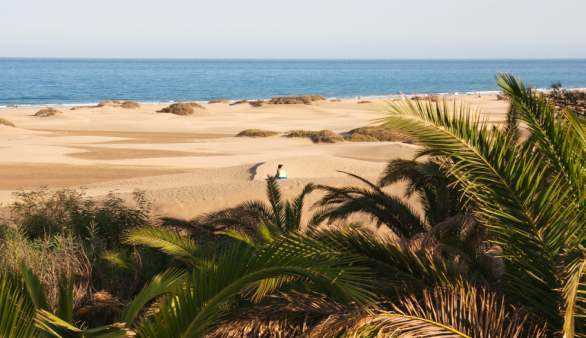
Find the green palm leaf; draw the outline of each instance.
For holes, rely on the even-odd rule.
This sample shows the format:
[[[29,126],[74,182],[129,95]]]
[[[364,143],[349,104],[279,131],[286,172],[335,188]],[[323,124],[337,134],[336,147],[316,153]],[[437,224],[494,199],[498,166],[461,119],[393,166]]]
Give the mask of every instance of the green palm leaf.
[[[240,295],[251,287],[259,287],[259,282],[269,279],[294,277],[307,279],[324,287],[333,294],[343,297],[360,298],[364,295],[359,286],[365,282],[362,277],[363,269],[347,267],[343,269],[326,258],[310,257],[299,253],[304,251],[277,240],[261,250],[253,250],[249,245],[234,245],[221,254],[210,269],[194,270],[188,281],[188,287],[178,291],[175,296],[169,299],[159,307],[159,312],[152,318],[142,323],[139,329],[141,336],[150,337],[170,336],[179,337],[199,337],[212,328],[229,311],[236,296]]]
[[[132,325],[141,311],[148,303],[161,296],[173,292],[184,283],[187,273],[179,269],[170,269],[157,275],[135,296],[130,304],[126,308],[122,316],[122,321],[125,322],[128,326]]]
[[[129,231],[124,235],[123,240],[126,244],[135,245],[144,245],[161,251],[193,267],[199,266],[201,262],[198,257],[199,251],[195,242],[187,236],[183,236],[179,232],[169,229],[158,227],[141,227]]]
[[[35,310],[34,305],[27,294],[26,286],[17,279],[4,272],[0,274],[0,337],[21,338],[26,338],[38,336],[40,334],[34,325],[34,321]]]

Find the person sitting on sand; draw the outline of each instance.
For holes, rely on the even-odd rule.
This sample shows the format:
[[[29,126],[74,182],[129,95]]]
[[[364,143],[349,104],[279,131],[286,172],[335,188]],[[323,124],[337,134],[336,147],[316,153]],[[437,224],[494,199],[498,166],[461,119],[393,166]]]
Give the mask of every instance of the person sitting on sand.
[[[287,179],[287,172],[284,168],[283,164],[279,164],[277,170],[276,176],[274,176],[278,179]]]

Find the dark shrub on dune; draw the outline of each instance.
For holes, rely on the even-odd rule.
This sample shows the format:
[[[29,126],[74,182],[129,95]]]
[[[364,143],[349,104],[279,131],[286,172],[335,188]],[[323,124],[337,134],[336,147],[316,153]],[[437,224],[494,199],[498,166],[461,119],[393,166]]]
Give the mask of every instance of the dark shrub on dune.
[[[50,107],[46,108],[41,109],[34,114],[34,116],[39,117],[48,117],[57,115],[62,113],[62,112],[54,108]]]
[[[119,101],[111,100],[102,100],[95,106],[98,107],[104,107],[109,106],[113,106]]]
[[[373,102],[366,100],[362,100],[357,102],[359,103],[357,104],[368,104]]]
[[[3,125],[11,127],[15,127],[14,123],[13,123],[10,121],[6,119],[2,118],[0,118],[0,125]]]
[[[249,101],[248,103],[253,107],[261,107],[264,103],[264,101],[262,100],[257,100],[253,101]]]
[[[344,140],[344,138],[338,134],[330,130],[311,131],[309,130],[293,130],[286,133],[285,136],[291,138],[293,137],[298,138],[309,138],[312,142],[317,143],[334,143],[339,142]]]
[[[312,135],[310,138],[314,143],[334,143],[339,142],[344,140],[343,137],[336,133],[330,130],[321,130]]]
[[[230,104],[230,106],[238,105],[243,104],[248,102],[248,100],[238,100]]]
[[[413,143],[413,139],[405,134],[382,126],[371,126],[369,127],[364,127],[358,128],[351,130],[344,135],[344,138],[349,141],[356,142],[396,142]]]
[[[425,101],[438,102],[440,99],[441,98],[437,95],[427,95],[423,96],[415,96],[411,97],[412,100],[417,101]]]
[[[312,102],[325,100],[325,98],[319,95],[303,95],[301,96],[288,96],[274,97],[270,99],[269,103],[274,104],[311,104]]]
[[[201,109],[205,109],[204,107],[197,103],[193,102],[188,102],[190,103],[175,103],[158,111],[160,113],[169,113],[177,115],[190,115],[194,113],[195,112],[194,108]]]
[[[557,109],[568,109],[583,117],[586,117],[586,92],[578,90],[567,90],[562,88],[560,83],[557,83],[551,86],[554,89],[547,94],[544,94],[548,101],[552,103]]]
[[[135,109],[140,107],[140,104],[136,102],[127,100],[127,101],[122,102],[120,105],[122,108],[131,109]]]
[[[208,101],[209,104],[226,103],[229,103],[230,101],[230,100],[222,98],[218,98],[220,99],[213,99]]]
[[[258,129],[247,129],[242,131],[235,136],[240,137],[268,137],[278,135],[279,133],[274,131]]]

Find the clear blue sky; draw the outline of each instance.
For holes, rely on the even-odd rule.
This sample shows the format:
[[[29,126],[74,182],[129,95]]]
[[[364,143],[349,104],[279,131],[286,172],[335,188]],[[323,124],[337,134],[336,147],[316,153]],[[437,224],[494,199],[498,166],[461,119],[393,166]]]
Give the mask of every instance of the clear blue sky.
[[[0,57],[139,57],[202,58],[575,58],[586,58],[586,0],[294,0],[93,0],[0,0]]]

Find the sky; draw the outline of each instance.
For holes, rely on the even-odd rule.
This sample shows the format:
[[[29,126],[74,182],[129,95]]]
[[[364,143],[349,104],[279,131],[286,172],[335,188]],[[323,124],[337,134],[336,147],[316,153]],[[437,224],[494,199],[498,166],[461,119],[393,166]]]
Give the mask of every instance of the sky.
[[[294,0],[157,0],[0,0],[0,57],[185,58],[300,58],[379,59],[512,58],[586,58],[586,0]]]

